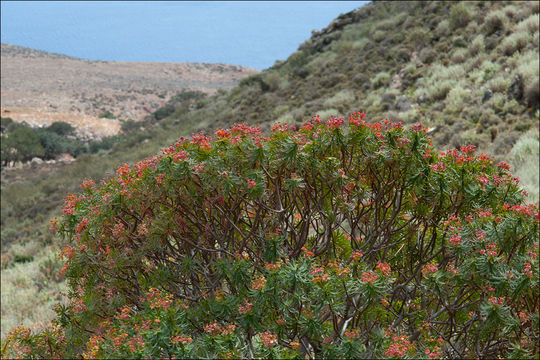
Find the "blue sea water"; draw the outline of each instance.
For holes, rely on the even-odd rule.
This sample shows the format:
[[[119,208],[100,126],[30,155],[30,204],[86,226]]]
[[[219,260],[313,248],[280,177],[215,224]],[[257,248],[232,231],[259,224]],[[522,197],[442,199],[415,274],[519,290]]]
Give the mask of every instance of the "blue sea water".
[[[340,14],[359,8],[368,1],[333,2],[327,1],[275,1],[200,2],[192,1],[79,1],[1,1],[1,43],[14,44],[91,60],[153,62],[193,62],[226,63],[262,69],[272,66],[276,60],[286,59],[299,45],[310,37],[312,30],[321,30]]]

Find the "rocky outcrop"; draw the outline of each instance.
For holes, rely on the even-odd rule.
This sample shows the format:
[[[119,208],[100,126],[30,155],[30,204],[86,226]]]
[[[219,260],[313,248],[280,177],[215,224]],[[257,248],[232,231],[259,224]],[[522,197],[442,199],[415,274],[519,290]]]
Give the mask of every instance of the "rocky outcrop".
[[[340,38],[342,32],[340,30],[347,25],[353,23],[357,22],[366,17],[365,15],[366,11],[362,12],[362,13],[355,10],[339,16],[335,19],[325,28],[320,31],[314,30],[313,29],[311,38],[302,44],[299,48],[299,50],[305,50],[310,53],[321,52],[323,49],[334,41]]]
[[[514,78],[511,84],[508,89],[508,93],[515,99],[519,102],[523,97],[523,91],[524,89],[522,77],[518,74]]]

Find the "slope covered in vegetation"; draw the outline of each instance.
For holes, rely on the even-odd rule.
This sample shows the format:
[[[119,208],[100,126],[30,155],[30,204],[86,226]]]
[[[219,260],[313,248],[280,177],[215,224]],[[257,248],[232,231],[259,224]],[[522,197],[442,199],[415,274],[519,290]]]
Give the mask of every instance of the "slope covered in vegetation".
[[[437,128],[432,134],[435,144],[445,146],[459,146],[464,143],[471,143],[495,154],[506,154],[524,131],[537,126],[538,112],[538,37],[539,25],[538,2],[480,2],[444,2],[378,2],[367,5],[358,10],[341,16],[321,32],[317,32],[284,62],[278,62],[271,68],[243,80],[240,86],[217,100],[224,102],[218,123],[227,124],[240,120],[269,127],[275,121],[300,124],[313,114],[328,115],[344,114],[359,109],[378,116],[373,120],[385,119],[410,123],[421,121],[428,126]]]
[[[538,2],[485,2],[461,3],[377,2],[340,17],[322,31],[317,32],[290,57],[257,75],[247,78],[231,91],[221,91],[212,97],[179,95],[146,119],[142,129],[132,131],[126,139],[94,155],[81,155],[75,164],[52,171],[39,178],[2,185],[2,319],[9,317],[11,326],[24,321],[28,324],[43,319],[33,318],[37,298],[43,312],[56,300],[63,277],[55,275],[62,266],[55,256],[62,242],[48,233],[48,223],[52,215],[60,214],[61,202],[68,192],[76,192],[84,178],[92,178],[97,184],[106,172],[113,173],[119,163],[133,163],[158,152],[160,148],[194,132],[202,131],[211,136],[216,129],[238,122],[260,125],[264,134],[277,122],[298,125],[318,112],[322,119],[360,109],[370,114],[370,122],[386,118],[410,124],[421,122],[429,129],[437,151],[472,144],[501,160],[507,158],[528,188],[533,202],[538,198],[538,116]]]

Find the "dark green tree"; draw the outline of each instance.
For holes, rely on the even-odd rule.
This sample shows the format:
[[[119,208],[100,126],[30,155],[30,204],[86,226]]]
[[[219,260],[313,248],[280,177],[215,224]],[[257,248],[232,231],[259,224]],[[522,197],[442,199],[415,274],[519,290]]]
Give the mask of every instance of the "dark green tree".
[[[9,125],[11,125],[13,122],[14,121],[10,118],[0,118],[0,129],[2,134],[6,133]]]
[[[73,135],[75,131],[75,129],[71,124],[64,122],[53,122],[51,125],[46,128],[46,130],[57,134],[62,136]]]
[[[5,153],[9,154],[9,161],[26,161],[30,160],[34,157],[45,155],[45,150],[41,144],[40,137],[35,131],[28,127],[21,126],[13,130],[9,135],[2,139],[2,156]]]

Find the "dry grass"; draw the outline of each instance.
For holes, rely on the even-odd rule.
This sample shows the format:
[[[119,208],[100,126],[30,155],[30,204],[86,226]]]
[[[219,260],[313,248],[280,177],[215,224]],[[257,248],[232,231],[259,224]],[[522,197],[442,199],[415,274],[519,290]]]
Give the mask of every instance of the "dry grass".
[[[3,338],[12,326],[24,325],[33,328],[39,328],[45,325],[55,317],[52,307],[61,300],[60,293],[68,290],[65,282],[58,283],[46,278],[40,269],[40,260],[52,255],[50,250],[33,261],[24,263],[18,263],[13,266],[1,271],[1,335]]]

